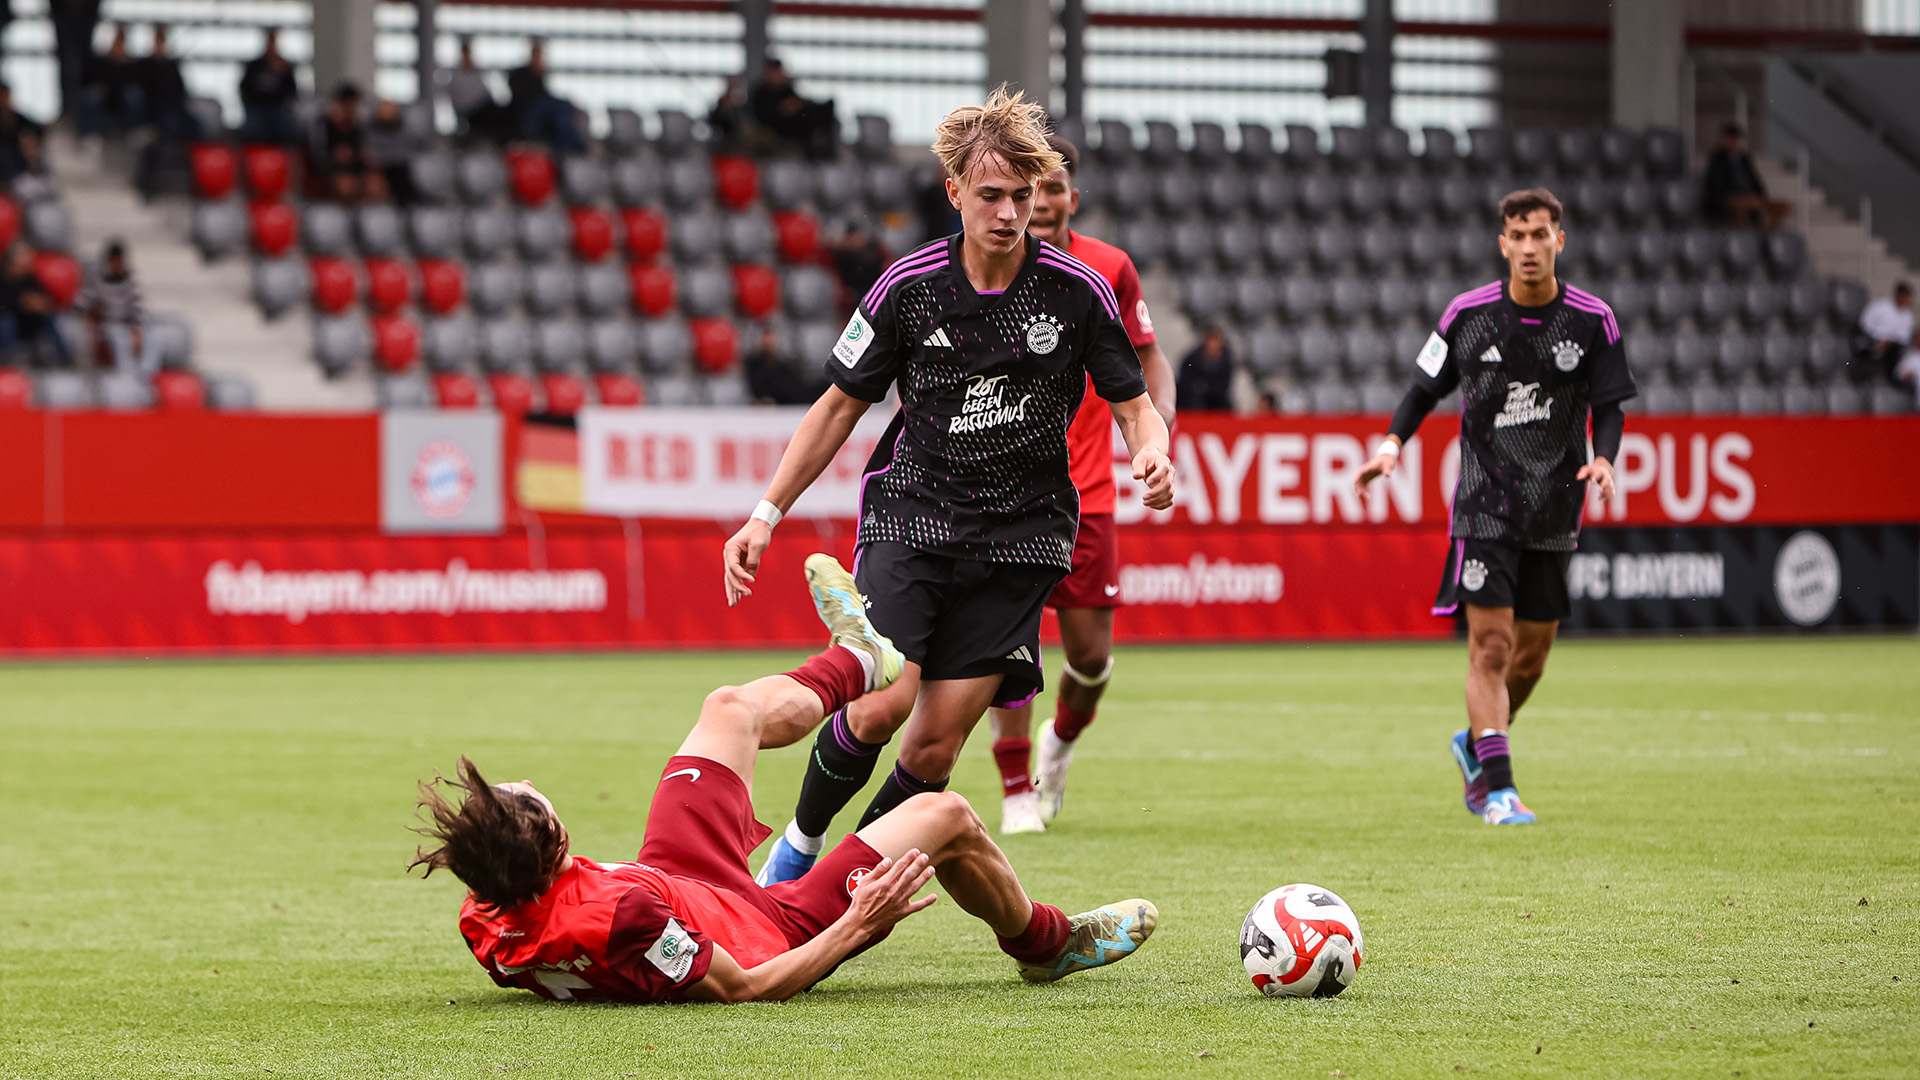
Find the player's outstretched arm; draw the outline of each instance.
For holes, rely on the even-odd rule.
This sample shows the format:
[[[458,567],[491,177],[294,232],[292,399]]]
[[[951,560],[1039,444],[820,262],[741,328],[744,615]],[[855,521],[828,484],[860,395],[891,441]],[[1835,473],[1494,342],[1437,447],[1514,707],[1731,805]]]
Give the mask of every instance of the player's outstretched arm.
[[[783,455],[764,500],[783,516],[832,461],[870,405],[831,385],[807,412]],[[758,515],[747,522],[725,545],[723,556],[723,577],[729,607],[753,593],[751,588],[763,554],[770,542],[773,524]]]
[[[744,969],[716,943],[707,975],[684,992],[689,1000],[726,1003],[787,1000],[824,977],[835,965],[872,936],[934,903],[938,897],[913,898],[935,873],[926,855],[913,849],[896,862],[884,858],[853,892],[851,905],[846,912],[817,937],[752,969]]]
[[[1151,510],[1166,510],[1172,507],[1175,475],[1168,453],[1170,437],[1166,423],[1156,410],[1149,394],[1141,394],[1134,398],[1109,404],[1111,411],[1119,425],[1132,459],[1134,478],[1146,482],[1143,502]]]

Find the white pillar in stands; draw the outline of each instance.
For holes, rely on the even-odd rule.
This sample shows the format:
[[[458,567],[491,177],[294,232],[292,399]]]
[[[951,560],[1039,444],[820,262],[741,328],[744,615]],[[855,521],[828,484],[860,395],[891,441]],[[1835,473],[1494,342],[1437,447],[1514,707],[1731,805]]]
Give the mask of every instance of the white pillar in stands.
[[[375,0],[327,0],[312,5],[313,69],[316,94],[324,100],[343,79],[353,81],[369,99],[374,95],[375,63]]]
[[[1028,98],[1051,108],[1051,74],[1053,15],[1052,5],[1046,0],[986,0],[983,19],[986,31],[987,89],[1004,82],[1012,89],[1025,91]]]
[[[1682,129],[1682,72],[1685,49],[1685,4],[1667,0],[1612,0],[1611,88],[1612,118],[1615,125],[1636,129],[1654,125]]]

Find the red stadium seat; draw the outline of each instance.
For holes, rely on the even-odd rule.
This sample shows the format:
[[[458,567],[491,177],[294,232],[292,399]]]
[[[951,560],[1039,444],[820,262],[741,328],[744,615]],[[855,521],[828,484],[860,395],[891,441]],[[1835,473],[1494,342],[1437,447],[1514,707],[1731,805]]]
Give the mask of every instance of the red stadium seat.
[[[65,309],[73,304],[81,285],[81,265],[71,256],[60,252],[42,251],[34,253],[33,264],[35,277],[51,296],[58,308]]]
[[[33,391],[31,380],[25,373],[16,368],[0,368],[0,411],[11,411],[32,408]]]
[[[156,374],[153,380],[156,402],[159,409],[169,412],[198,412],[204,410],[206,402],[205,386],[199,376],[190,371],[177,369],[165,369]]]
[[[604,405],[618,407],[632,407],[644,404],[645,397],[644,390],[639,382],[631,376],[617,373],[599,373],[594,378],[596,389],[600,402]]]
[[[572,244],[575,255],[583,261],[598,262],[606,258],[613,248],[613,225],[606,213],[594,207],[573,207],[569,211],[572,229]]]
[[[405,266],[397,259],[373,256],[365,261],[367,285],[367,306],[376,313],[389,314],[406,305],[410,298],[411,286]]]
[[[18,206],[11,198],[0,196],[0,251],[10,246],[19,235],[21,224],[21,217]]]
[[[701,369],[711,374],[718,374],[730,370],[738,362],[738,335],[734,325],[730,320],[715,318],[696,318],[688,321],[694,344],[695,359]]]
[[[412,367],[419,355],[420,336],[417,326],[403,316],[384,314],[375,316],[371,319],[374,342],[374,359],[383,370],[390,372],[402,372]]]
[[[574,415],[586,402],[586,386],[578,376],[565,373],[551,373],[541,376],[541,383],[546,399],[546,413],[564,416]]]
[[[463,372],[439,372],[432,376],[432,385],[437,403],[442,409],[475,409],[479,402],[479,388],[475,378]]]
[[[546,202],[555,191],[556,175],[552,160],[545,154],[537,150],[518,149],[507,152],[505,157],[511,190],[516,201],[525,206],[537,206]]]
[[[620,211],[629,257],[637,262],[651,262],[665,249],[667,241],[667,227],[664,218],[655,211],[643,208],[624,208]]]
[[[355,277],[352,268],[344,259],[334,256],[314,256],[309,262],[313,304],[322,311],[332,314],[341,313],[353,304],[356,291]]]
[[[297,238],[297,219],[292,209],[283,203],[256,202],[249,207],[254,248],[259,254],[270,257],[279,257],[292,249]]]
[[[237,166],[233,152],[228,146],[217,143],[195,143],[190,148],[190,169],[197,194],[203,199],[215,201],[225,199],[234,189],[237,178]]]
[[[495,373],[487,377],[496,409],[503,413],[511,415],[524,415],[531,410],[534,398],[534,386],[530,379],[518,373]]]
[[[731,268],[737,308],[743,316],[755,319],[767,318],[779,308],[779,280],[772,268],[759,264],[745,263],[735,265]]]
[[[418,267],[421,284],[421,300],[426,308],[436,314],[448,315],[464,302],[464,272],[461,264],[449,259],[424,258],[419,260]]]
[[[780,254],[786,261],[798,263],[814,261],[819,252],[819,226],[817,220],[810,214],[803,211],[778,211],[772,215],[776,227]]]
[[[742,156],[720,155],[712,158],[712,169],[716,196],[725,206],[736,210],[745,208],[756,199],[758,192],[758,170],[751,159]]]
[[[632,285],[632,298],[635,309],[649,316],[656,317],[664,315],[674,307],[676,301],[677,285],[675,275],[671,269],[661,266],[635,264],[628,267]]]
[[[291,167],[288,155],[282,147],[266,145],[251,145],[244,148],[243,157],[247,186],[256,202],[276,202],[284,196],[289,187]]]

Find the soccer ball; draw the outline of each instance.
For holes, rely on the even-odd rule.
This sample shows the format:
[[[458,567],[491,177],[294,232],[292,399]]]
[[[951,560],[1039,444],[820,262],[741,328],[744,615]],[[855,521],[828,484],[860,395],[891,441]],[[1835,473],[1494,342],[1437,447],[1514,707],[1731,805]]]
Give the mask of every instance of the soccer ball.
[[[1320,886],[1302,883],[1284,886],[1263,896],[1247,916],[1240,935],[1240,955],[1253,984],[1269,997],[1288,996],[1333,997],[1351,984],[1362,961],[1363,936],[1357,916],[1341,898]]]

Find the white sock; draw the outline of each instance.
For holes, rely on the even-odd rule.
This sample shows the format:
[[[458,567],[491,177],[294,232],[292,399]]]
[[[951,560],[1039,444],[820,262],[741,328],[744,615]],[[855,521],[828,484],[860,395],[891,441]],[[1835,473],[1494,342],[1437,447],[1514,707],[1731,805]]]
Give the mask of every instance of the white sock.
[[[877,669],[876,657],[868,651],[840,643],[839,647],[845,648],[857,658],[862,667],[865,677],[865,689],[870,692],[874,689]]]
[[[1060,737],[1055,730],[1055,726],[1052,720],[1048,720],[1041,728],[1042,749],[1046,755],[1052,756],[1065,749],[1069,749],[1074,745],[1074,740],[1067,740]]]
[[[791,847],[803,854],[817,856],[824,848],[824,835],[809,837],[801,831],[796,821],[791,821],[784,832],[784,838]]]

